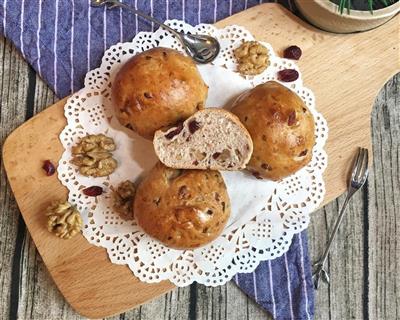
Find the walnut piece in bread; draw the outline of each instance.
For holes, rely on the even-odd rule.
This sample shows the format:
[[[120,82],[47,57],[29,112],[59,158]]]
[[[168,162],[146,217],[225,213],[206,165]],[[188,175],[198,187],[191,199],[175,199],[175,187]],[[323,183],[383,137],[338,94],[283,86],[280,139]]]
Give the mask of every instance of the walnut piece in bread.
[[[197,112],[183,123],[164,132],[160,130],[155,133],[153,142],[156,153],[162,163],[169,167],[181,169],[201,169],[224,170],[237,170],[244,169],[250,159],[253,149],[253,144],[249,133],[236,116],[226,110],[214,108],[208,108]]]
[[[254,148],[252,157],[247,167],[256,177],[274,180],[279,180],[292,174],[308,164],[312,157],[312,149],[315,143],[315,132],[314,118],[300,97],[289,89],[275,81],[269,81],[254,88],[242,94],[233,104],[231,111],[236,114],[248,130],[253,140]]]
[[[188,57],[172,49],[160,47],[148,50],[133,57],[125,63],[118,72],[112,85],[112,101],[117,117],[121,124],[131,129],[147,139],[152,139],[155,131],[160,129],[169,127],[187,118],[197,111],[204,108],[204,104],[207,96],[208,88],[201,77],[194,62]]]
[[[134,203],[134,215],[138,225],[148,234],[169,247],[179,249],[193,249],[204,245],[212,241],[220,235],[230,215],[230,203],[225,184],[221,175],[218,171],[208,170],[183,170],[168,168],[159,162],[150,172],[146,178],[142,181],[137,190]]]

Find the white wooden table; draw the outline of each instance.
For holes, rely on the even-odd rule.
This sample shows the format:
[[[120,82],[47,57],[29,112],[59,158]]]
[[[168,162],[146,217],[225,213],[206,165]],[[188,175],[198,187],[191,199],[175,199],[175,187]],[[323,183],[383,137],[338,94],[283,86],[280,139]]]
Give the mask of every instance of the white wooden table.
[[[322,285],[316,295],[315,319],[400,319],[400,102],[400,74],[396,74],[378,94],[372,118],[372,132],[374,159],[373,169],[364,190],[357,193],[351,202],[329,257],[328,266],[331,277],[331,286]],[[53,283],[32,241],[19,212],[7,181],[3,166],[0,168],[0,319],[82,319],[65,301]],[[194,284],[186,288],[179,288],[143,306],[115,317],[115,319],[226,319],[233,320],[270,318],[264,311],[248,298],[231,282],[224,286],[212,288]],[[32,116],[57,100],[53,93],[26,63],[8,41],[0,37],[0,138],[0,147],[10,132]],[[339,207],[344,201],[343,196],[313,214],[309,232],[310,255],[314,260],[321,254]]]

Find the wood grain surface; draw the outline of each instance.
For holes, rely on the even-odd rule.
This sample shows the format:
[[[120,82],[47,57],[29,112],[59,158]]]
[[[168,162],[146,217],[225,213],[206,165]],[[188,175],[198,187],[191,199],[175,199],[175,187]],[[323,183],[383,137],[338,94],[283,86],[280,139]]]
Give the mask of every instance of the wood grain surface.
[[[399,248],[399,224],[395,214],[399,212],[399,201],[396,195],[399,191],[399,140],[400,134],[399,89],[400,77],[396,76],[385,87],[378,97],[373,119],[374,156],[377,160],[366,191],[359,193],[352,203],[334,246],[329,264],[333,284],[318,291],[316,302],[316,319],[345,319],[349,318],[396,319],[399,315],[400,302],[398,296]],[[0,317],[28,319],[65,319],[80,318],[65,302],[51,281],[18,213],[2,167],[0,185],[0,205],[3,213],[0,217],[0,253],[2,257],[0,264]],[[149,319],[246,319],[262,319],[266,314],[232,284],[224,286],[212,289],[199,285],[177,289],[154,301],[120,316],[120,318]],[[0,48],[3,58],[0,73],[2,82],[1,93],[1,142],[18,125],[54,101],[54,96],[4,40]],[[332,220],[342,199],[335,201],[313,215],[310,233],[312,257],[321,254]]]

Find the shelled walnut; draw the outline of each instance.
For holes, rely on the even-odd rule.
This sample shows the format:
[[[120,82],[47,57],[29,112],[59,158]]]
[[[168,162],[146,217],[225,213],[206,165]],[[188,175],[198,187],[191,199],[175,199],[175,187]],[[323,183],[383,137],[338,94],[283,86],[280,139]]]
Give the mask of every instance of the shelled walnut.
[[[238,70],[241,74],[246,75],[256,75],[261,73],[270,65],[268,53],[268,49],[256,41],[246,41],[241,46],[234,50],[234,54],[238,62]]]
[[[88,135],[82,138],[76,146],[72,147],[72,153],[74,157],[71,161],[71,163],[79,167],[79,172],[83,175],[87,176],[100,177],[107,176],[114,172],[117,167],[117,161],[112,157],[112,153],[116,148],[114,140],[102,134],[96,135]]]
[[[47,209],[46,214],[48,218],[47,223],[47,227],[49,232],[55,233],[56,236],[64,239],[68,239],[79,233],[82,227],[82,220],[80,214],[76,208],[67,202],[60,201],[56,201],[51,204]]]
[[[118,188],[115,190],[113,190],[113,207],[116,212],[120,214],[122,218],[127,219],[133,219],[133,206],[134,198],[136,191],[135,185],[131,181],[127,180],[119,184]]]

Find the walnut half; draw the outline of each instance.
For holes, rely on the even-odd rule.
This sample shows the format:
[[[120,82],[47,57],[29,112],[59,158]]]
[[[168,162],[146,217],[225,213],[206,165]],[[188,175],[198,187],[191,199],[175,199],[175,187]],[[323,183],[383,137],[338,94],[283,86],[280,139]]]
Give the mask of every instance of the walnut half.
[[[262,73],[269,65],[269,59],[268,52],[267,48],[262,45],[256,41],[246,41],[241,46],[234,50],[234,54],[238,62],[238,70],[241,74],[246,75],[256,75]]]
[[[135,185],[131,181],[127,180],[119,184],[118,188],[113,192],[113,207],[116,212],[120,214],[122,218],[127,219],[133,219],[133,204],[136,191]]]
[[[58,201],[52,203],[47,209],[46,214],[48,218],[47,223],[47,227],[49,232],[55,233],[56,236],[64,239],[68,239],[79,233],[82,227],[82,220],[80,214],[76,208],[67,202]]]
[[[107,176],[114,172],[117,167],[117,161],[112,156],[111,151],[115,151],[116,147],[113,139],[101,134],[96,135],[88,135],[82,138],[76,146],[72,147],[72,153],[74,157],[71,161],[71,163],[79,167],[79,171],[82,175],[87,176],[100,177]]]
[[[88,152],[94,152],[115,151],[116,147],[113,139],[102,134],[95,135],[88,135],[82,138],[78,144],[72,148],[72,154],[84,154]]]

